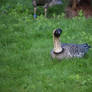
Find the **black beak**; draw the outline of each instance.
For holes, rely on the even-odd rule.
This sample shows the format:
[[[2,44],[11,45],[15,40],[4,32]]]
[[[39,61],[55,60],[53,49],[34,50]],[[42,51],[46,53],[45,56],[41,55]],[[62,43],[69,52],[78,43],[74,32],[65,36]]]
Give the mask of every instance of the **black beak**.
[[[60,37],[61,33],[62,33],[62,29],[59,28],[55,30],[54,35],[56,37]]]

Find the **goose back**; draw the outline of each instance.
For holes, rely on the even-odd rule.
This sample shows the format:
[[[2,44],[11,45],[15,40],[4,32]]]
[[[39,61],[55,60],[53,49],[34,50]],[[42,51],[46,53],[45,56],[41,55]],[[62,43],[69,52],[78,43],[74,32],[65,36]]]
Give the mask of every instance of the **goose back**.
[[[70,55],[73,57],[81,57],[85,55],[88,51],[88,50],[90,47],[87,43],[83,44],[72,44],[64,43],[66,44],[62,44],[61,47],[64,48],[68,48],[69,50]]]
[[[67,58],[78,57],[79,58],[84,56],[88,51],[90,47],[87,43],[81,44],[76,44],[66,43],[62,43],[61,47],[64,49],[63,52],[59,53],[60,54],[55,54],[53,50],[52,49],[51,54],[52,58],[56,58],[62,60],[60,59]]]

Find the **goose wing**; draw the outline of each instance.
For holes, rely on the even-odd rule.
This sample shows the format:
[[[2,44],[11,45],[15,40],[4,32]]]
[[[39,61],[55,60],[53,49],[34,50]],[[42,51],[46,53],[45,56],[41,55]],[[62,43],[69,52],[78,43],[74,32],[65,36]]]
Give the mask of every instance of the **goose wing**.
[[[65,43],[61,45],[63,49],[64,48],[68,48],[69,52],[70,53],[72,57],[81,57],[85,55],[85,53],[87,53],[89,48],[91,47],[86,43],[84,44],[75,44]]]

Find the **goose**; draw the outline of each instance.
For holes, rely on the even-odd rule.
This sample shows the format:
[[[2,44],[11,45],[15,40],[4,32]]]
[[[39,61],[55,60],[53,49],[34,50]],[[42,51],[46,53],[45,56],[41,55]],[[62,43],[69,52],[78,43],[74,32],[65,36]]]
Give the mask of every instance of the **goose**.
[[[62,29],[58,28],[59,29],[55,29],[53,32],[53,39],[54,47],[52,51],[51,52],[51,56],[53,59],[57,59],[61,60],[65,58],[75,58],[73,57],[79,58],[83,57],[88,51],[90,47],[91,48],[87,43],[82,44],[78,44],[66,43],[61,43],[60,38],[61,32],[62,34]]]
[[[34,9],[34,18],[38,17],[37,16],[36,11],[37,13],[37,6],[43,6],[44,8],[45,18],[47,15],[48,6],[49,7],[51,7],[55,5],[61,5],[62,3],[62,1],[60,0],[32,0],[32,2]]]

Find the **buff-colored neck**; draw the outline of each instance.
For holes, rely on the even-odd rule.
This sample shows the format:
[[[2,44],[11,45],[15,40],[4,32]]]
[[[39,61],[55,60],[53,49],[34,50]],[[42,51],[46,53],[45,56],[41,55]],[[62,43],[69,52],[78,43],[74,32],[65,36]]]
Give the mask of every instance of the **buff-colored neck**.
[[[54,48],[54,52],[58,53],[62,51],[60,39],[60,37],[58,37],[58,38],[53,35]]]

